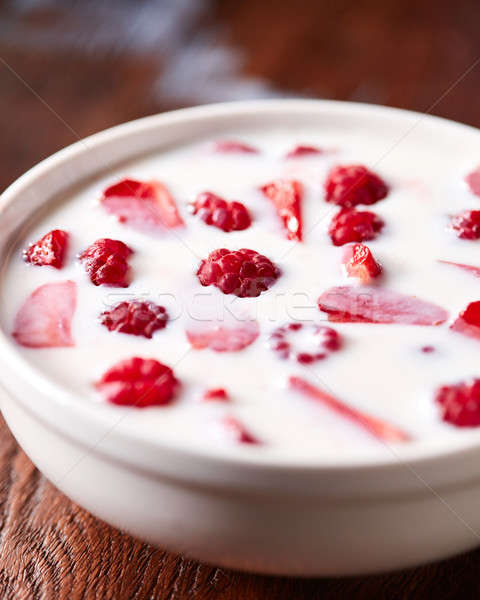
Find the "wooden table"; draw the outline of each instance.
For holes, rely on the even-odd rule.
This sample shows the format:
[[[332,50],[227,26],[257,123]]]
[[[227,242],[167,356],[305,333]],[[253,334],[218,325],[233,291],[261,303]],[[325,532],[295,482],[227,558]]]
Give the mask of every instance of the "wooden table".
[[[385,0],[290,1],[210,0],[111,2],[0,2],[0,185],[2,189],[33,164],[76,139],[115,124],[166,109],[203,102],[241,98],[299,95],[382,103],[438,114],[479,126],[480,36],[480,4],[474,0],[405,1]],[[132,599],[200,599],[405,598],[478,598],[480,553],[473,552],[449,561],[391,575],[339,580],[302,580],[255,576],[224,571],[162,552],[107,526],[70,502],[41,476],[15,442],[4,423],[0,423],[0,597],[7,599],[91,598]]]

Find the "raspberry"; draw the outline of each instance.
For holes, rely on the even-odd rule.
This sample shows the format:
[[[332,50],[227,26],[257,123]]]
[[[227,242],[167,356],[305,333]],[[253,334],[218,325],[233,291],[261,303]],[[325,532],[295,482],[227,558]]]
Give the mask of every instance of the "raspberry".
[[[286,154],[285,158],[290,159],[294,158],[298,158],[308,156],[312,156],[316,155],[323,154],[323,150],[313,146],[305,145],[298,145],[295,147]]]
[[[448,386],[446,385],[439,388],[435,394],[435,402],[440,407],[442,419],[447,422],[458,427],[480,426],[480,379],[472,379],[472,380]]]
[[[369,205],[373,204],[386,197],[388,193],[388,187],[384,181],[374,173],[362,165],[335,166],[329,173],[325,182],[326,201],[347,208],[351,208],[359,204]]]
[[[434,304],[422,300],[414,296],[409,296],[385,289],[372,287],[364,288],[346,286],[332,287],[324,292],[318,300],[319,309],[329,314],[329,321],[342,322],[397,323],[408,325],[418,325],[433,326],[441,324],[447,320],[448,314],[444,309]]]
[[[375,417],[369,415],[347,405],[342,401],[321,389],[311,384],[303,378],[293,376],[289,378],[289,386],[293,389],[303,394],[313,400],[323,405],[367,430],[374,436],[381,440],[391,442],[403,442],[407,441],[411,438],[407,433],[392,425]]]
[[[230,398],[226,390],[222,388],[213,388],[215,389],[210,389],[206,391],[203,395],[203,399],[207,401],[212,401],[210,400],[216,401],[227,402]]]
[[[147,359],[135,357],[118,362],[112,367],[95,383],[95,387],[102,393],[108,402],[119,405],[132,406],[140,408],[170,404],[173,400],[176,392],[180,385],[171,368],[154,359]]]
[[[234,352],[242,350],[252,344],[258,338],[260,331],[257,321],[249,321],[232,325],[209,322],[193,322],[186,331],[186,335],[189,342],[193,348],[199,350],[208,348],[216,352]]]
[[[280,274],[278,268],[266,257],[253,250],[245,249],[233,251],[223,248],[212,251],[207,259],[202,261],[197,272],[198,279],[203,286],[215,285],[225,294],[234,294],[239,297],[257,297],[274,283]]]
[[[102,313],[100,317],[101,323],[111,331],[116,331],[129,334],[151,338],[155,331],[162,329],[166,326],[168,319],[168,315],[165,308],[157,305],[151,302],[139,301],[125,301],[118,304],[111,309]]]
[[[124,179],[106,189],[101,200],[102,206],[111,214],[115,215],[120,223],[125,223],[139,230],[153,231],[178,227],[184,225],[173,197],[165,185],[155,180],[143,182],[131,179]]]
[[[451,228],[455,231],[457,236],[462,239],[475,240],[480,238],[480,210],[469,210],[452,217],[451,222]]]
[[[354,209],[341,209],[333,218],[329,227],[329,234],[332,241],[335,246],[340,246],[352,242],[361,242],[375,239],[382,229],[384,225],[384,221],[377,215],[369,211],[357,211]]]
[[[381,275],[382,269],[373,256],[369,248],[362,244],[358,243],[347,247],[345,249],[342,260],[346,272],[349,277],[358,278],[363,284],[367,284],[371,282],[371,280]]]
[[[109,239],[99,239],[89,246],[79,257],[84,264],[85,269],[94,285],[99,285],[104,284],[117,287],[128,287],[127,274],[129,267],[126,259],[134,252],[127,245],[120,241]]]
[[[335,330],[330,327],[316,325],[310,326],[313,343],[317,351],[310,353],[296,350],[289,338],[295,335],[295,333],[305,329],[304,324],[294,322],[278,328],[272,333],[269,340],[270,346],[282,359],[294,359],[301,364],[310,364],[316,361],[325,359],[329,353],[340,349],[341,345],[341,337]]]
[[[293,180],[277,180],[260,187],[263,194],[273,202],[278,215],[281,218],[289,240],[302,241],[302,231],[303,227],[301,209],[301,204],[303,192],[303,187],[300,182]]]
[[[58,269],[62,269],[68,244],[69,234],[62,230],[52,230],[35,243],[29,246],[24,252],[24,260],[36,266],[51,266]]]
[[[19,310],[15,318],[13,336],[20,345],[32,348],[70,347],[75,345],[71,332],[71,324],[76,307],[77,299],[77,286],[72,280],[45,284],[37,288],[27,299]]]
[[[255,154],[259,152],[256,148],[243,142],[238,141],[234,140],[220,140],[214,143],[214,150],[219,153],[246,153]]]
[[[206,224],[215,226],[226,232],[237,230],[246,230],[251,224],[251,218],[248,210],[242,203],[234,201],[228,202],[215,194],[210,192],[204,192],[199,194],[192,206],[192,210],[193,214],[197,214]]]
[[[453,330],[473,338],[480,339],[480,300],[469,304],[465,310],[461,312],[459,316],[450,327]]]

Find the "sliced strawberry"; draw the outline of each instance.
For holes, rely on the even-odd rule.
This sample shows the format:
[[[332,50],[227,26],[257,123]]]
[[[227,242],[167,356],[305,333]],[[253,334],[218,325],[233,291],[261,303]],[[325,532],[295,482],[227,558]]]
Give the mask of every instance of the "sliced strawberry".
[[[465,310],[461,312],[459,316],[450,327],[453,330],[470,337],[480,339],[480,301],[469,303]]]
[[[277,180],[260,187],[263,194],[272,201],[276,209],[278,215],[282,220],[284,227],[287,232],[287,238],[291,240],[302,241],[302,223],[301,204],[303,193],[303,187],[300,182],[293,180]]]
[[[29,246],[24,252],[24,260],[29,263],[36,266],[51,266],[60,270],[63,266],[68,244],[69,234],[62,230],[52,230],[35,243]]]
[[[247,429],[239,420],[232,416],[227,416],[222,420],[222,424],[224,427],[227,434],[236,442],[244,444],[254,444],[256,445],[261,443],[259,439],[250,432]]]
[[[423,325],[428,326],[439,325],[447,320],[448,314],[444,309],[434,304],[409,296],[385,289],[370,287],[359,288],[347,286],[331,287],[319,297],[318,303],[320,310],[326,312],[330,321],[345,322],[394,323],[409,325]]]
[[[343,255],[342,260],[346,273],[350,277],[358,278],[362,284],[367,284],[382,273],[382,269],[373,256],[369,248],[365,245],[358,243],[346,247]]]
[[[451,265],[469,272],[478,277],[480,277],[480,267],[473,266],[465,264],[458,263],[447,261],[441,260],[437,261],[443,264]]]
[[[125,179],[106,189],[101,200],[102,204],[109,213],[115,215],[120,223],[125,223],[140,230],[155,230],[169,228],[173,228],[184,225],[175,201],[164,184],[155,180],[144,182],[131,179]]]
[[[389,442],[403,442],[408,441],[412,438],[405,432],[391,424],[366,414],[356,409],[349,407],[340,400],[330,394],[311,384],[302,378],[293,376],[289,378],[289,384],[291,388],[298,391],[359,425],[368,431],[378,439]]]
[[[259,334],[259,327],[257,321],[248,321],[234,325],[218,324],[210,322],[193,322],[186,331],[187,338],[194,349],[203,349],[208,348],[217,352],[229,352],[240,351],[252,344],[257,338]]]
[[[203,399],[207,401],[213,401],[228,402],[230,399],[228,392],[223,388],[214,388],[205,391],[203,395]]]
[[[474,195],[480,196],[480,166],[479,166],[465,177],[465,180],[471,191]]]
[[[285,158],[290,159],[294,158],[298,158],[317,155],[323,154],[325,152],[321,149],[313,146],[307,145],[297,145],[286,154]]]
[[[214,151],[220,153],[246,153],[255,154],[260,153],[258,149],[250,145],[240,141],[236,140],[217,140],[214,145]]]
[[[75,346],[71,331],[71,324],[76,306],[76,284],[70,280],[62,282],[45,284],[37,288],[27,299],[19,310],[15,318],[13,336],[20,345],[33,348],[64,347]]]

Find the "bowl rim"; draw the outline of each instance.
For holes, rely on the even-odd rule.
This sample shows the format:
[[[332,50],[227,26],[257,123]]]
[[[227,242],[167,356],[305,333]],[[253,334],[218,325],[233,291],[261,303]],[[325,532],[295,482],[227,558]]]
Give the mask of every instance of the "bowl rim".
[[[478,136],[480,143],[480,131],[471,126],[430,115],[396,108],[362,103],[303,99],[275,99],[271,100],[254,100],[213,104],[176,110],[145,117],[112,127],[82,139],[44,159],[11,184],[0,196],[0,215],[13,204],[26,188],[49,172],[59,170],[66,164],[79,159],[84,153],[108,143],[166,125],[185,124],[186,120],[202,120],[206,118],[242,116],[288,112],[293,115],[311,112],[344,112],[350,115],[376,115],[410,122],[410,127],[415,127],[417,123],[425,122],[433,126],[459,130],[466,134]],[[125,449],[140,446],[146,451],[157,454],[161,451],[177,455],[188,461],[200,461],[212,467],[233,465],[237,468],[257,471],[265,469],[289,473],[301,471],[306,473],[337,472],[344,473],[371,470],[382,472],[400,464],[418,467],[427,466],[433,461],[447,457],[461,460],[480,450],[480,434],[474,439],[470,436],[458,436],[458,440],[450,440],[442,447],[423,447],[416,441],[411,452],[403,449],[400,457],[394,452],[392,457],[363,456],[356,460],[354,456],[340,461],[326,460],[323,456],[310,463],[275,459],[246,452],[222,455],[214,449],[189,448],[181,443],[163,439],[153,440],[143,438],[140,432],[118,428],[112,434],[120,445],[111,444],[106,452],[114,457],[125,456]],[[96,431],[100,431],[106,425],[96,406],[89,406],[77,395],[64,388],[44,374],[17,350],[6,332],[0,327],[0,355],[3,366],[28,380],[32,388],[42,391],[44,403],[48,397],[52,405],[67,411],[69,415],[87,427],[97,424]],[[8,389],[9,395],[22,404],[26,410],[55,428],[60,429],[38,408]],[[80,426],[78,435],[64,431],[59,432],[88,444],[88,436],[80,435]],[[90,177],[97,176],[103,169],[91,167]],[[125,446],[123,452],[116,452],[122,442]],[[112,163],[109,168],[114,168],[120,161]],[[74,184],[69,184],[65,189],[72,188]]]

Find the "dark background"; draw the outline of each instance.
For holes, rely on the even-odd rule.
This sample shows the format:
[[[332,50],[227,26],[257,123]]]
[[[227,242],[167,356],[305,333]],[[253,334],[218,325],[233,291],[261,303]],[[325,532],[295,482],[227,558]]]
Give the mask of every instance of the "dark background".
[[[370,102],[423,111],[480,126],[480,2],[473,0],[369,0],[157,0],[95,0],[0,0],[0,190],[44,157],[82,137],[118,123],[168,109],[209,102],[256,98],[301,96]],[[39,474],[18,447],[2,422],[0,429],[0,598],[110,598],[116,600],[158,598],[226,599],[379,598],[480,598],[478,552],[426,567],[392,575],[338,580],[298,580],[244,575],[208,567],[158,551],[108,527],[68,501]]]

